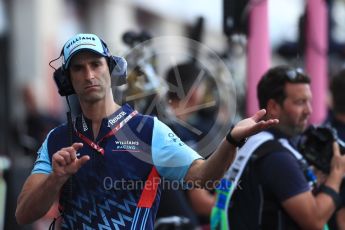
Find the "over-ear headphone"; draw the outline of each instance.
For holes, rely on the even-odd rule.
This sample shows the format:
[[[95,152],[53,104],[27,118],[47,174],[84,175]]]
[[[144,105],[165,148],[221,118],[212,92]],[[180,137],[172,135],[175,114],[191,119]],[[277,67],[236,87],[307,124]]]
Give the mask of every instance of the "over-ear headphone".
[[[112,56],[105,42],[101,39],[97,37],[101,41],[103,49],[103,52],[108,61],[109,71],[111,74],[112,85],[120,86],[126,83],[127,71],[127,61],[122,57],[116,56]],[[63,47],[59,57],[63,56],[63,62],[62,66],[55,70],[53,74],[53,77],[58,89],[59,94],[62,96],[68,96],[76,93],[71,83],[70,78],[68,72],[68,63],[65,56],[64,51],[66,45],[70,45],[68,41]]]

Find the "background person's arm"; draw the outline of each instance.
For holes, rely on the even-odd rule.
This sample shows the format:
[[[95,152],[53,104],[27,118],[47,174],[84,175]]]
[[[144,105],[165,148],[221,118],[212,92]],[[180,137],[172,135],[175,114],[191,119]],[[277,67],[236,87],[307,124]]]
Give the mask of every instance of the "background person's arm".
[[[295,196],[288,199],[282,203],[283,207],[296,223],[303,229],[322,229],[323,227],[328,221],[336,208],[333,199],[328,194],[321,192],[315,196],[309,191]],[[332,161],[331,172],[324,184],[329,187],[333,189],[334,191],[339,192],[339,188],[345,171],[345,156],[340,156],[339,148],[336,143],[334,146],[334,155]]]
[[[338,229],[341,230],[345,230],[345,207],[344,207],[340,209],[337,213],[336,219],[337,221]]]
[[[211,214],[211,212],[216,200],[216,198],[215,194],[211,194],[208,190],[196,188],[194,189],[187,190],[187,194],[190,202],[194,211],[199,215],[206,217],[209,217]]]

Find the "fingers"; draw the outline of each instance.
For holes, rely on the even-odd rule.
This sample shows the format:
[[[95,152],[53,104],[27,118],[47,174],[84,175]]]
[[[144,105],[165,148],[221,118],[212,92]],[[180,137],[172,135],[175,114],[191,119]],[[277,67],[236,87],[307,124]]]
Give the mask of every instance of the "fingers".
[[[262,110],[257,111],[251,118],[256,122],[260,121],[266,113],[266,110],[264,109],[260,109]]]
[[[83,165],[89,160],[90,160],[90,157],[87,155],[84,156],[78,159],[76,163],[78,168],[79,168]]]
[[[340,152],[340,148],[338,143],[337,142],[333,142],[333,155],[331,163],[331,174],[334,174],[340,176],[338,177],[341,181],[344,176],[345,170],[345,156],[341,156]]]
[[[254,125],[251,130],[251,135],[255,134],[267,128],[267,123],[264,121],[260,121]]]
[[[257,111],[251,118],[256,122],[259,127],[266,128],[279,123],[279,120],[277,119],[270,119],[266,121],[261,121],[261,119],[265,116],[266,112],[266,110],[264,109],[260,109],[262,110]]]
[[[77,157],[77,150],[78,150],[83,147],[83,143],[73,143],[71,147],[64,148],[64,150],[66,150],[69,154],[71,161],[74,161]],[[69,162],[70,164],[70,161]]]
[[[66,162],[63,156],[60,156],[62,155],[57,153],[53,155],[53,163],[55,162],[60,165],[62,166],[66,166]]]
[[[53,155],[53,159],[55,159],[57,163],[62,166],[65,166],[72,163],[73,162],[77,159],[77,150],[79,150],[83,145],[83,143],[75,143],[71,145],[73,146],[63,148],[55,154]]]
[[[267,128],[275,125],[279,123],[279,120],[277,119],[270,119],[266,121],[265,120],[262,124],[262,127]]]
[[[69,153],[71,152],[65,151],[60,151],[58,155],[63,158],[63,159],[65,163],[64,165],[68,165],[69,164],[74,160],[73,158],[73,154]]]
[[[73,143],[72,146],[76,151],[83,147],[83,143],[76,142],[78,143]]]
[[[272,121],[272,124],[275,125],[279,123],[279,119],[273,119],[269,120]]]
[[[53,156],[52,160],[53,172],[57,175],[61,177],[64,177],[72,175],[78,171],[90,158],[89,156],[84,156],[78,159],[77,156],[77,150],[78,150],[84,145],[81,143],[74,143],[69,147],[63,148],[55,153]]]
[[[72,143],[74,144],[70,147],[73,148],[75,151],[72,150],[71,154],[71,158],[73,162],[76,158],[77,160],[77,151],[81,148],[83,147],[83,143]]]
[[[268,128],[273,126],[279,123],[279,120],[277,119],[269,119],[271,120],[263,121],[263,120],[256,123],[254,127],[254,130],[257,131],[261,131]]]

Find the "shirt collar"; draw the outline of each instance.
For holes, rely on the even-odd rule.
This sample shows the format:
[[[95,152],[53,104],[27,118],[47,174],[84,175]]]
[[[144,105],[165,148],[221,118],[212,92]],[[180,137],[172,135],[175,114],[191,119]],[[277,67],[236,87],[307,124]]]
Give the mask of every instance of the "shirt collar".
[[[104,135],[112,129],[129,115],[133,110],[128,104],[125,104],[122,106],[112,114],[107,117],[103,118],[102,121],[100,129],[99,136],[103,136]],[[90,138],[93,137],[92,126],[92,121],[88,118],[82,114],[80,114],[77,118],[75,124],[75,128],[76,128],[78,132],[80,132]]]

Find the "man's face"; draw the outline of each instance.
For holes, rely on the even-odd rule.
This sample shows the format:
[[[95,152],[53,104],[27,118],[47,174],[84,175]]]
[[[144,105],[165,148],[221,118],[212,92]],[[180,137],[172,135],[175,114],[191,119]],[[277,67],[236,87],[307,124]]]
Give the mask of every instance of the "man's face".
[[[81,51],[72,58],[71,61],[69,71],[72,84],[78,97],[81,102],[94,103],[105,98],[106,93],[110,90],[111,83],[110,80],[110,75],[108,65],[106,59],[103,57],[94,53],[87,51]]]
[[[285,133],[292,136],[300,133],[304,131],[308,124],[308,120],[310,115],[312,111],[311,104],[312,95],[309,84],[301,83],[293,84],[288,82],[285,86],[286,97],[282,105],[278,105],[277,110],[277,115],[280,121],[279,128]]]

